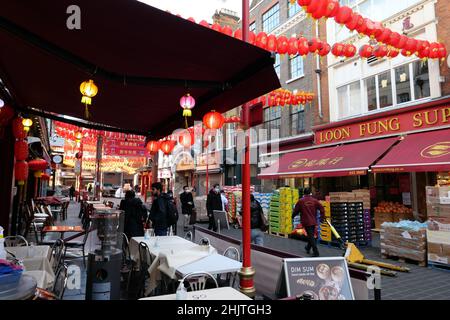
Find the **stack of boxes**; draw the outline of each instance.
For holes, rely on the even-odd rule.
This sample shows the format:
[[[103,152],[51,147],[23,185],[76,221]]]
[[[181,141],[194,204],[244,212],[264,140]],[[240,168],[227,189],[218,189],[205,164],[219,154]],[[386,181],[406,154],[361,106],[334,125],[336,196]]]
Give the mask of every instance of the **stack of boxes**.
[[[394,223],[386,222],[382,224],[380,234],[380,240],[381,254],[386,257],[391,256],[413,260],[419,262],[419,265],[425,266],[427,257],[426,253],[427,245],[426,224],[422,224],[416,221],[409,221],[406,220]]]
[[[331,229],[327,222],[323,222],[319,227],[319,232],[320,240],[328,242],[331,242],[332,238],[332,234]],[[330,202],[326,201],[320,201],[320,202],[324,208],[325,214],[325,219],[327,219],[331,220],[331,207]]]
[[[270,227],[269,231],[272,233],[280,233],[284,235],[287,235],[291,233],[293,229],[292,213],[293,209],[299,198],[298,189],[284,187],[279,189],[272,196],[270,204],[270,213],[269,215]]]
[[[450,186],[444,187],[427,187],[426,190],[427,210],[428,222],[427,232],[428,248],[428,263],[433,264],[442,265],[447,267],[450,266]]]
[[[269,211],[270,207],[270,203],[272,195],[272,193],[261,193],[255,192],[253,194],[255,198],[260,204],[266,217],[268,216]]]
[[[228,213],[229,221],[233,223],[236,218],[236,197],[234,193],[228,192],[226,195],[228,201],[228,205],[229,211]]]

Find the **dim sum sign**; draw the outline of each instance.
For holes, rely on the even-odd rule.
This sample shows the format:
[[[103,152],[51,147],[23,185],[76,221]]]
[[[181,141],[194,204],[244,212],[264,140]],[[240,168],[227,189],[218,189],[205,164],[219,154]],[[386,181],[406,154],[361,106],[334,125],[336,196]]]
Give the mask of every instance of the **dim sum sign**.
[[[286,292],[289,297],[300,296],[307,294],[311,296],[313,300],[354,300],[354,296],[349,273],[346,261],[344,257],[329,257],[325,258],[302,258],[284,259],[284,282],[286,285]]]
[[[339,125],[339,123],[334,123],[335,127],[325,126],[321,128],[320,127],[315,130],[315,138],[316,144],[325,144],[377,137],[387,136],[424,130],[432,128],[439,128],[450,127],[450,106],[445,105],[429,108],[422,108],[412,107],[388,112],[388,116],[378,117],[374,115],[365,117],[363,122],[359,119],[354,121],[343,121],[349,125]]]

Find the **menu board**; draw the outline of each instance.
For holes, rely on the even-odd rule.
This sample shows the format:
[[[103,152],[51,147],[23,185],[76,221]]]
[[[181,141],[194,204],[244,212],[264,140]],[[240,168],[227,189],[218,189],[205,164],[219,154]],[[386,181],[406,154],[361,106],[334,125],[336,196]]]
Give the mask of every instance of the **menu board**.
[[[306,293],[311,295],[314,300],[354,300],[354,296],[351,284],[350,277],[346,261],[344,257],[322,257],[317,258],[296,258],[284,260],[284,273],[286,286],[287,296],[291,297],[296,296],[301,296]]]

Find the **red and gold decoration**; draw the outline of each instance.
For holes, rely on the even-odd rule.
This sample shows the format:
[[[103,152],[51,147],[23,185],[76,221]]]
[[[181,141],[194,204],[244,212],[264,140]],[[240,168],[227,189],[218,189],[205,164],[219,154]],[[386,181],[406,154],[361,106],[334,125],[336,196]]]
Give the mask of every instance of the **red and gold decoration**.
[[[41,180],[45,181],[49,181],[50,179],[50,175],[46,174],[48,173],[43,173],[41,176]]]
[[[150,154],[156,154],[158,151],[160,147],[159,142],[157,141],[148,141],[147,145],[146,146],[147,149]]]
[[[18,117],[13,120],[12,131],[13,129],[13,134],[16,139],[21,140],[25,139],[27,137],[27,133],[23,124],[23,119],[22,117]]]
[[[13,109],[8,105],[4,105],[0,107],[0,138],[1,138],[3,131],[4,127],[6,127],[13,118],[15,114]]]
[[[23,127],[24,125],[24,129],[27,133],[29,132],[31,127],[33,123],[33,121],[32,120],[28,118],[24,118],[22,121]]]
[[[43,159],[35,159],[30,161],[29,161],[28,165],[30,170],[34,171],[35,172],[34,175],[36,178],[40,178],[42,174],[42,170],[43,171],[48,168],[48,162]]]
[[[225,121],[225,119],[222,114],[219,113],[213,110],[212,111],[206,114],[203,118],[203,123],[207,129],[214,130],[222,128],[223,125]]]
[[[96,96],[98,92],[98,88],[94,82],[94,81],[90,79],[90,80],[82,82],[80,86],[80,91],[82,95],[81,103],[85,104],[85,116],[87,120],[90,117],[89,112],[88,105],[89,107],[92,103],[92,98]]]
[[[298,92],[296,91],[292,92],[287,89],[280,88],[268,94],[252,100],[249,105],[253,105],[258,103],[262,103],[263,107],[291,106],[302,105],[309,103],[313,101],[315,95],[312,93],[302,91]]]
[[[28,178],[29,169],[28,164],[26,161],[16,161],[14,169],[15,180],[16,180],[18,185],[24,185],[25,182]]]
[[[29,154],[28,147],[28,143],[24,140],[17,140],[15,143],[14,149],[14,153],[16,161],[23,161],[27,160]]]
[[[189,148],[193,145],[195,141],[194,132],[193,128],[189,128],[181,132],[178,137],[178,142],[185,148]]]
[[[176,144],[176,141],[169,139],[168,139],[160,142],[160,149],[165,155],[169,155],[173,150]]]

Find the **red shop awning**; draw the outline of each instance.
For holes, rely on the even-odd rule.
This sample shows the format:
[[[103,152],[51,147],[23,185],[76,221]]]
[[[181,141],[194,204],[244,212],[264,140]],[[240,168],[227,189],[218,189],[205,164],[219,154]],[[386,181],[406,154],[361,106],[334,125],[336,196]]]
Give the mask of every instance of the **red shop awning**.
[[[397,145],[384,157],[374,166],[372,167],[374,172],[406,172],[441,171],[450,171],[450,129],[444,130],[434,131],[409,135]]]
[[[283,155],[277,162],[268,168],[263,170],[258,177],[262,179],[292,178],[295,177],[324,177],[362,175],[366,174],[369,167],[387,151],[399,138],[390,138],[330,147],[313,149],[296,152]]]

